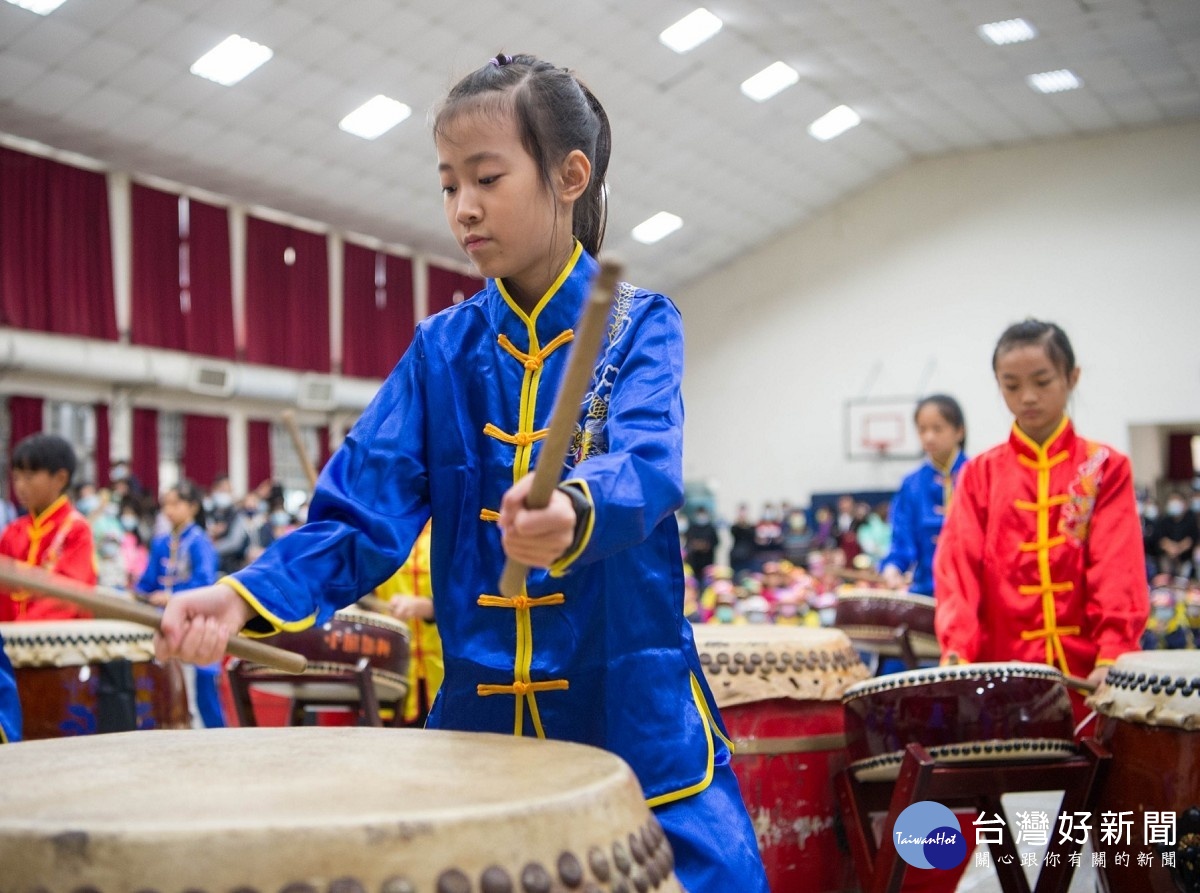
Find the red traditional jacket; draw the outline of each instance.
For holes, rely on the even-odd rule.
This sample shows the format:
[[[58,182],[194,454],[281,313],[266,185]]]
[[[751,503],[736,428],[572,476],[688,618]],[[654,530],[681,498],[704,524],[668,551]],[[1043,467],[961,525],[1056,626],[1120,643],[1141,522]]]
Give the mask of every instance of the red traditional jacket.
[[[26,515],[12,521],[0,536],[0,554],[88,584],[96,584],[97,576],[93,539],[89,523],[63,495],[38,516]],[[92,616],[82,609],[63,601],[26,592],[0,592],[0,621],[20,621],[58,619],[87,618]]]
[[[1149,603],[1140,526],[1137,515],[1129,459],[1111,448],[1079,437],[1066,417],[1044,445],[1037,445],[1014,424],[1009,440],[972,459],[964,468],[935,556],[936,629],[943,654],[954,653],[966,661],[1017,660],[1050,664],[1071,675],[1085,677],[1099,664],[1108,664],[1125,651],[1136,650],[1148,616]]]

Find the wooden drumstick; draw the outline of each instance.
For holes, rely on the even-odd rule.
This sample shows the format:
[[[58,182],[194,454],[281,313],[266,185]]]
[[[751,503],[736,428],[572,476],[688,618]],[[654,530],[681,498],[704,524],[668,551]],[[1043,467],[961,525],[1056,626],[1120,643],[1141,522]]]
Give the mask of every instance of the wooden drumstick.
[[[528,507],[536,509],[545,508],[559,482],[562,468],[580,412],[580,406],[591,382],[593,367],[606,329],[615,289],[623,272],[622,265],[614,261],[603,261],[575,329],[575,336],[564,377],[556,397],[546,436],[543,440],[532,482],[525,501]],[[527,566],[508,557],[498,586],[502,595],[511,598],[519,596],[528,570]]]
[[[103,587],[92,587],[69,578],[51,574],[43,569],[23,564],[6,557],[0,557],[0,584],[11,590],[28,590],[69,602],[87,610],[99,618],[129,621],[161,631],[161,612],[154,607],[131,600],[122,593]],[[299,674],[306,669],[306,660],[302,655],[239,636],[233,636],[227,641],[226,650],[228,654],[285,672]]]
[[[315,490],[318,475],[309,455],[300,430],[297,424],[294,411],[288,409],[281,412],[281,419],[287,431],[309,484],[310,493]]]
[[[1068,675],[1064,676],[1064,683],[1069,687],[1088,693],[1093,693],[1098,689],[1098,685],[1087,679]]]
[[[357,603],[359,607],[372,612],[392,616],[387,602],[373,595],[365,595],[358,598]]]

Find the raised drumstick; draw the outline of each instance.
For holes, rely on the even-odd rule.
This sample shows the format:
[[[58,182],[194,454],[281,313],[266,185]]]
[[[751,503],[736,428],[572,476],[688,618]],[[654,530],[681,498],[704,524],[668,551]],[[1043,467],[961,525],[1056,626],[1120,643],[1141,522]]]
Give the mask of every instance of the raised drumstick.
[[[69,578],[51,574],[40,568],[23,564],[6,557],[0,557],[0,583],[12,590],[28,590],[69,602],[89,611],[99,618],[128,621],[161,630],[161,613],[154,607],[130,600],[122,593],[102,587],[92,587]],[[285,672],[299,674],[306,670],[306,660],[302,655],[239,636],[232,636],[225,647],[228,654]]]
[[[526,506],[537,509],[546,507],[559,482],[562,468],[580,412],[580,406],[590,385],[593,368],[606,328],[615,289],[623,271],[621,264],[611,261],[603,261],[575,329],[575,335],[565,374],[556,397],[546,436],[543,440],[532,482],[526,498]],[[501,595],[511,598],[520,596],[528,566],[508,558],[505,563],[499,586]]]

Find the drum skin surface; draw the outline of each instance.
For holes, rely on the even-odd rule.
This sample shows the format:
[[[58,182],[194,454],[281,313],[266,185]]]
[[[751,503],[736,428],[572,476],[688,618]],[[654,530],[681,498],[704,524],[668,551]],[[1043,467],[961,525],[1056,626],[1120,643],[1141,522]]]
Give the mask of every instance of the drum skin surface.
[[[183,671],[177,663],[159,664],[153,661],[153,629],[120,621],[98,620],[65,620],[0,624],[5,649],[12,663],[22,707],[23,737],[28,740],[95,734],[103,729],[101,702],[106,683],[101,665],[127,661],[132,679],[132,723],[137,730],[191,728]]]
[[[613,754],[583,745],[498,735],[400,729],[307,727],[216,729],[23,742],[0,749],[0,888],[9,891],[128,893],[146,890],[204,893],[351,890],[386,893],[579,888],[606,891],[640,889],[679,893],[671,849],[630,768]]]
[[[894,781],[908,743],[921,743],[935,758],[948,762],[972,762],[1067,758],[1076,754],[1071,703],[1060,672],[1046,665],[1009,662],[969,664],[914,670],[882,676],[850,687],[844,694],[847,747],[851,765],[860,781]]]
[[[1194,893],[1200,890],[1200,652],[1190,651],[1131,652],[1118,658],[1105,681],[1089,701],[1100,715],[1097,736],[1113,757],[1096,799],[1099,812],[1131,812],[1132,828],[1128,840],[1104,841],[1093,827],[1093,844],[1105,857],[1099,873],[1105,888],[1112,893]],[[1144,821],[1146,811],[1174,813],[1177,837],[1173,846],[1147,842]],[[1163,853],[1174,849],[1175,868],[1164,865]],[[1118,865],[1118,855],[1128,863]]]
[[[796,627],[746,626],[708,626],[695,629],[702,664],[735,749],[731,764],[750,815],[773,893],[832,893],[856,888],[854,870],[842,834],[833,778],[846,764],[840,695],[849,685],[867,677],[868,671],[844,634],[837,630]]]
[[[934,625],[935,602],[932,597],[883,589],[856,589],[838,593],[834,626],[846,633],[854,643],[865,649],[889,656],[899,656],[901,652],[893,631],[902,626],[907,626],[912,649],[916,658],[937,659],[940,653]]]

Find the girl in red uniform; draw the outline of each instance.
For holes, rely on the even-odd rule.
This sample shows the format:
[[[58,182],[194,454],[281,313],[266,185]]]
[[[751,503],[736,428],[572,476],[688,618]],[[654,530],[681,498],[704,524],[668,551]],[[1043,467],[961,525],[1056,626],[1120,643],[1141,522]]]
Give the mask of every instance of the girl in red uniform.
[[[1050,664],[1066,674],[1098,683],[1119,654],[1136,649],[1150,610],[1142,544],[1129,459],[1112,448],[1077,435],[1065,409],[1080,374],[1069,339],[1057,325],[1029,319],[1008,327],[994,349],[993,368],[1006,404],[1015,417],[1008,441],[970,460],[963,470],[935,557],[936,627],[944,661],[1024,661]],[[1081,697],[1072,693],[1077,719],[1085,714]]]

